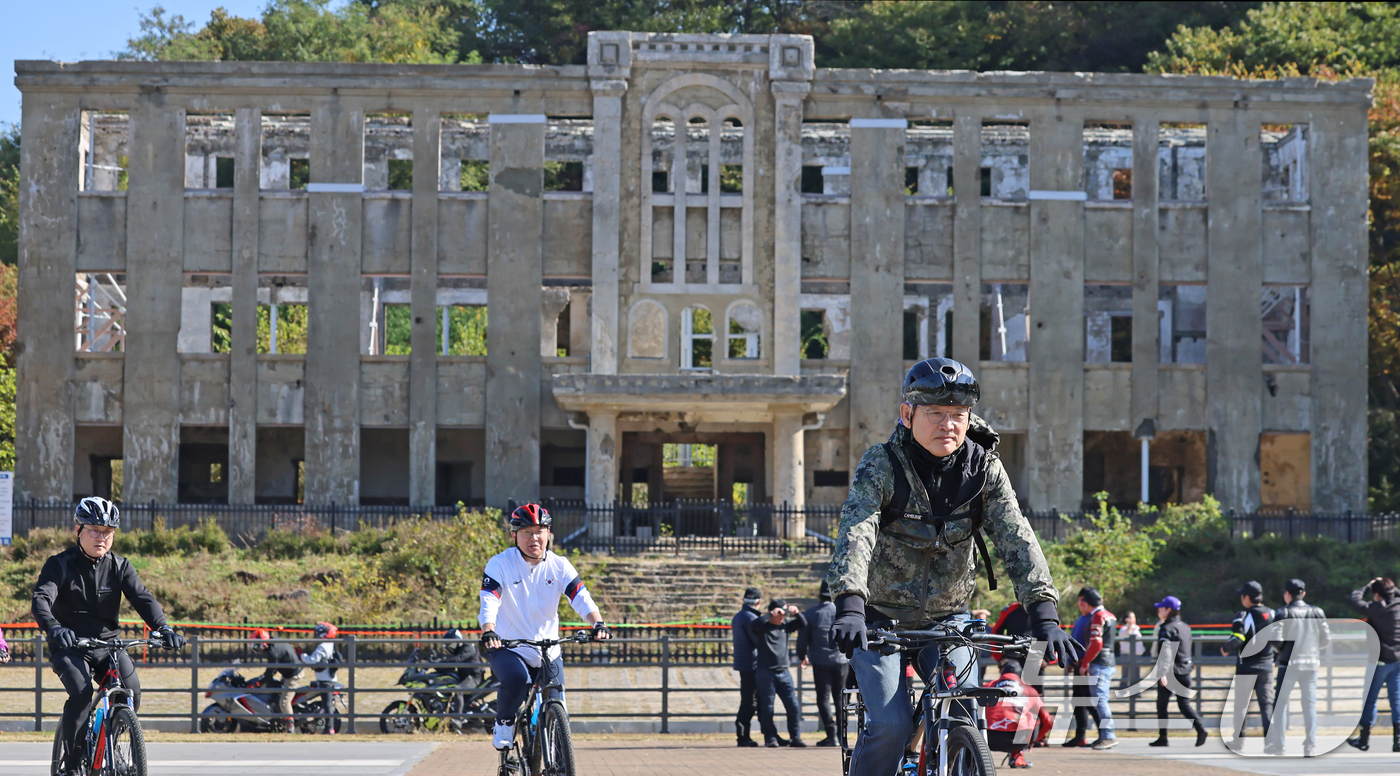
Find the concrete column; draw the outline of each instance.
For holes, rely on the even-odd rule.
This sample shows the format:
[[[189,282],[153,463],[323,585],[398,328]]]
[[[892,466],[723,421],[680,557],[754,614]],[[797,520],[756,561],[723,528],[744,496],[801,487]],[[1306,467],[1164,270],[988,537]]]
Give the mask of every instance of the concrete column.
[[[1138,438],[1150,438],[1154,435],[1159,404],[1158,372],[1160,359],[1158,231],[1158,172],[1159,122],[1154,114],[1134,116],[1132,187],[1133,222],[1132,227],[1133,248],[1132,367],[1131,399],[1132,413],[1130,424]]]
[[[618,365],[619,279],[621,184],[620,178],[622,146],[621,136],[622,100],[627,88],[626,80],[608,79],[592,79],[591,84],[594,100],[592,227],[592,315],[590,353],[590,372],[600,374],[616,374]]]
[[[309,204],[308,311],[307,352],[305,362],[305,499],[308,504],[358,504],[360,457],[359,388],[360,378],[360,294],[361,278],[364,113],[341,103],[338,97],[318,99],[313,105],[311,123]]]
[[[776,102],[775,124],[774,283],[773,311],[774,321],[771,348],[775,375],[800,375],[801,312],[800,307],[801,273],[801,171],[802,157],[801,136],[803,109],[802,101],[810,89],[809,83],[780,81],[771,84]]]
[[[1083,498],[1084,258],[1083,121],[1079,114],[1052,107],[1032,117],[1030,136],[1030,338],[1028,344],[1029,385],[1030,504],[1036,509],[1077,510]]]
[[[774,462],[773,503],[785,504],[795,510],[801,510],[805,504],[805,477],[803,417],[801,412],[775,412],[773,422],[773,445]],[[788,539],[802,539],[805,535],[805,516],[800,512],[791,512],[787,514],[786,535]]]
[[[621,447],[616,428],[617,415],[613,412],[597,411],[589,413],[589,425],[587,435],[588,454],[585,502],[594,505],[610,505],[616,500],[618,463]],[[612,519],[596,520],[589,527],[590,538],[605,538],[614,534]]]
[[[539,497],[539,447],[541,374],[540,341],[542,294],[543,173],[545,117],[541,115],[491,115],[488,256],[487,260],[488,342],[486,385],[486,505],[504,507],[508,499],[522,501]]]
[[[1207,141],[1206,194],[1208,200],[1207,379],[1214,492],[1224,508],[1251,512],[1260,505],[1259,447],[1262,419],[1262,325],[1259,302],[1262,288],[1262,157],[1259,141],[1261,122],[1246,109],[1210,111]]]
[[[261,162],[261,112],[257,109],[239,109],[235,116],[235,168],[232,245],[232,343],[230,355],[229,416],[229,502],[233,504],[252,504],[255,500],[256,465],[256,393],[257,371],[256,352],[259,218]]]
[[[74,445],[72,385],[75,343],[73,335],[77,238],[77,197],[80,179],[80,114],[77,94],[51,94],[28,91],[23,96],[20,159],[22,185],[19,193],[16,363],[18,372],[14,435],[16,462],[14,501],[71,501],[73,490]]]
[[[413,506],[427,506],[435,503],[437,404],[437,328],[440,317],[437,306],[438,202],[441,113],[437,109],[419,108],[413,114],[413,148],[414,168],[411,219],[411,339],[409,399],[409,497]]]
[[[951,356],[976,371],[980,360],[981,240],[981,139],[982,117],[976,114],[965,115],[960,111],[954,123],[954,195],[955,201],[953,247],[953,316]]]
[[[850,308],[852,337],[850,374],[861,376],[849,385],[850,419],[850,449],[852,468],[868,448],[886,441],[897,418],[903,372],[902,345],[905,216],[903,155],[905,119],[851,119],[851,289]]]
[[[165,106],[164,96],[158,92],[140,95],[130,116],[129,188],[127,194],[127,287],[141,292],[130,299],[126,312],[123,412],[124,499],[129,502],[155,501],[170,504],[178,499],[178,474],[180,391],[180,361],[176,343],[180,326],[183,261],[185,158],[185,112]]]
[[[1367,317],[1368,300],[1367,187],[1367,120],[1364,108],[1346,108],[1314,113],[1309,138],[1312,215],[1311,358],[1311,428],[1312,506],[1316,511],[1365,511],[1367,490]]]

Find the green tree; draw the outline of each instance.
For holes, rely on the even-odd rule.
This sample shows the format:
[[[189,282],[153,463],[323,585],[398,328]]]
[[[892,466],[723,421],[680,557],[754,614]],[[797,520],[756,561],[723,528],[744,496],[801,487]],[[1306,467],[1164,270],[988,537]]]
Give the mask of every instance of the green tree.
[[[258,20],[233,16],[221,7],[212,12],[208,23],[199,29],[179,15],[167,16],[164,8],[158,5],[140,18],[141,35],[129,39],[127,49],[118,55],[121,59],[383,62],[425,64],[458,62],[457,32],[450,27],[447,8],[412,2],[386,3],[376,7],[354,2],[332,10],[328,0],[271,0]],[[468,55],[462,61],[475,61]]]
[[[910,0],[889,0],[846,6],[844,14],[830,21],[830,33],[819,42],[818,64],[831,67],[872,68],[1136,72],[1144,65],[1147,53],[1160,45],[1181,25],[1214,30],[1229,25],[1258,3],[1208,2],[917,2]]]
[[[0,127],[0,264],[13,266],[18,262],[18,214],[20,155],[20,127],[16,123]]]

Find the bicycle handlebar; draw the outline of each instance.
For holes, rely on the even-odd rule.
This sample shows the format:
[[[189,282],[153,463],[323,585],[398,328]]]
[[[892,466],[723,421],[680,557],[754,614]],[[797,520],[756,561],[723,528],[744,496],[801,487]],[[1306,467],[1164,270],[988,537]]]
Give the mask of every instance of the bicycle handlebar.
[[[1029,648],[1033,640],[1028,637],[985,633],[976,633],[966,634],[948,626],[934,629],[924,630],[896,631],[881,629],[875,629],[868,632],[868,642],[871,647],[880,646],[896,651],[902,651],[919,643],[946,642],[970,642],[974,644],[993,644],[1002,646],[1004,651],[1021,651]]]
[[[154,639],[114,639],[108,640],[89,638],[78,638],[74,644],[74,648],[86,650],[109,649],[127,650],[133,647],[142,646],[153,649],[174,649]]]
[[[533,646],[543,649],[551,648],[555,646],[572,643],[577,644],[588,643],[592,638],[591,633],[586,631],[577,631],[573,635],[559,639],[530,640],[522,639],[502,639],[501,648],[512,648],[518,646]]]

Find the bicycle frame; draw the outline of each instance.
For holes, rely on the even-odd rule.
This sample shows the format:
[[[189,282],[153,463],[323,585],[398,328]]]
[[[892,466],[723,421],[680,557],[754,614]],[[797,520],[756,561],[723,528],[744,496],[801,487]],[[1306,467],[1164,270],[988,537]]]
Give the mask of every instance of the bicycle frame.
[[[528,764],[535,760],[539,744],[539,725],[541,714],[547,705],[555,703],[562,705],[563,686],[561,674],[554,671],[552,662],[548,657],[549,648],[570,643],[584,643],[588,640],[586,636],[576,636],[554,640],[507,640],[502,643],[502,649],[525,645],[538,647],[541,651],[541,666],[530,671],[530,685],[522,706],[515,711],[516,726],[521,738],[522,751],[516,751],[522,773],[530,775]],[[500,772],[503,776],[510,771],[510,754],[514,748],[501,750],[501,765]],[[528,712],[528,720],[521,717]]]
[[[125,653],[130,647],[139,645],[152,646],[150,642],[143,640],[116,640],[106,641],[83,639],[78,644],[91,649],[111,649],[107,669],[84,715],[86,722],[86,735],[81,737],[86,747],[83,758],[88,767],[88,774],[106,773],[110,766],[105,762],[113,749],[107,725],[114,709],[124,706],[132,709],[132,693],[121,681],[118,656]]]
[[[946,669],[954,668],[949,655],[955,647],[974,649],[981,644],[1000,644],[1008,652],[1023,649],[1030,644],[1028,639],[973,632],[960,632],[949,629],[927,631],[909,631],[900,633],[884,630],[872,630],[870,648],[889,654],[935,646],[939,647],[939,660],[930,672],[930,678],[913,709],[913,732],[905,752],[911,747],[918,752],[917,771],[918,776],[948,776],[948,734],[956,724],[974,725],[979,735],[986,739],[986,723],[982,714],[963,715],[954,710],[963,703],[977,702],[979,706],[993,705],[997,700],[1016,694],[1013,690],[979,687],[939,689],[938,684]],[[845,707],[848,714],[855,711],[863,727],[864,705],[858,689],[845,690],[849,700]],[[842,736],[843,772],[848,773],[854,747],[850,745],[847,733]],[[936,750],[938,762],[932,769],[926,758]]]

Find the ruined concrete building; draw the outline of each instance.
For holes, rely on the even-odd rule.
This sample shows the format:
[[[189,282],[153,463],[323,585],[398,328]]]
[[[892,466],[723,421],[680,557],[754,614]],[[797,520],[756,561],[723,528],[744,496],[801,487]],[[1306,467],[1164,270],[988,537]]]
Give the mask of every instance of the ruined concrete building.
[[[1153,501],[1189,501],[1213,491],[1227,507],[1289,506],[1358,511],[1365,507],[1366,373],[1366,118],[1371,82],[1259,81],[1199,77],[814,69],[809,37],[617,33],[592,33],[587,67],[239,63],[17,62],[23,105],[17,486],[20,499],[62,500],[110,491],[120,470],[125,500],[421,504],[557,497],[601,502],[698,496],[800,504],[840,502],[860,454],[892,430],[902,373],[915,359],[944,354],[975,366],[984,389],[980,411],[1002,432],[1000,451],[1023,501],[1035,508],[1075,509],[1094,491],[1135,502],[1144,469]]]

